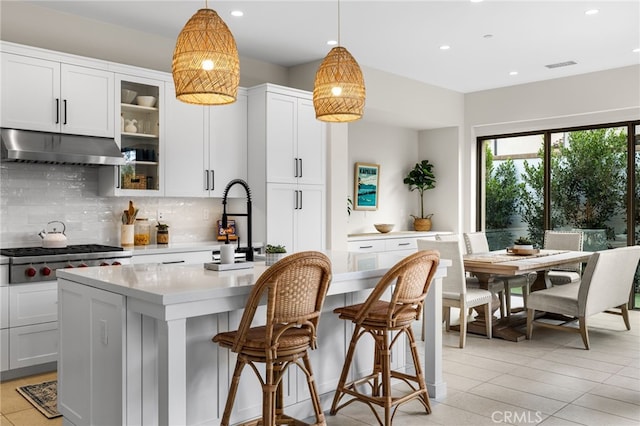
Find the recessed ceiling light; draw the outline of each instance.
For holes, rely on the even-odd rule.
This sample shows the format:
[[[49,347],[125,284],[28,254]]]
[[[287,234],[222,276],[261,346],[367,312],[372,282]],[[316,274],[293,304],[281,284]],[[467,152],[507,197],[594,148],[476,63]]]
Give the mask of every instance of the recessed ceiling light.
[[[595,15],[599,13],[599,10],[597,9],[590,9],[585,12],[586,15]]]
[[[450,46],[448,45],[442,45],[441,47],[440,45],[440,50],[449,50],[450,48]]]
[[[338,44],[339,43],[335,40],[329,40],[328,42],[327,40],[327,45],[332,46],[334,46]]]
[[[482,0],[469,0],[473,3],[478,3],[484,1]]]
[[[632,52],[636,53],[640,53],[640,48],[634,48]]]
[[[244,15],[243,11],[239,10],[235,10],[231,12],[231,15],[235,17],[242,17]]]
[[[518,71],[513,71],[509,72],[510,77],[511,76],[515,76],[518,75]]]

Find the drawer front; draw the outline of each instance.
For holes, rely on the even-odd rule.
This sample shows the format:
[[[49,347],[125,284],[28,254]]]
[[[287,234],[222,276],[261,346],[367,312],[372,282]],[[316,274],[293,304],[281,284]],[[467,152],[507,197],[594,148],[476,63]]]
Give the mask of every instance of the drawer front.
[[[385,251],[408,250],[413,250],[417,249],[417,238],[400,238],[398,239],[390,239],[385,241]]]
[[[363,241],[356,241],[348,242],[348,251],[353,252],[360,252],[364,253],[369,252],[382,252],[386,250],[385,245],[385,241],[381,240],[365,240]]]
[[[9,331],[9,337],[10,343],[9,348],[10,354],[9,359],[10,369],[14,369],[56,361],[57,361],[58,345],[58,329],[57,322],[47,323],[28,326],[11,328]]]
[[[21,284],[9,286],[10,303],[9,322],[10,327],[15,327],[57,321],[57,282],[51,282],[32,284]]]

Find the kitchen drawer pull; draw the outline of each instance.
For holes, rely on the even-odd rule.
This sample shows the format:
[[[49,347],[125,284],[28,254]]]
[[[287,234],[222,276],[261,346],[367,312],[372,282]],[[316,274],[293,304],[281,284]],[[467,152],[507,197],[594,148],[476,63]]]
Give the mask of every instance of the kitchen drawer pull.
[[[366,249],[373,248],[373,246],[371,245],[367,245],[369,246],[359,246],[360,249]]]
[[[56,119],[55,124],[59,124],[60,120],[60,111],[59,98],[56,98]]]
[[[63,100],[64,108],[64,120],[63,124],[66,125],[67,125],[67,99]]]
[[[185,263],[185,260],[176,260],[174,261],[165,261],[161,263],[163,264],[172,264]]]
[[[398,246],[407,246],[411,244],[407,242],[405,243],[398,243]]]

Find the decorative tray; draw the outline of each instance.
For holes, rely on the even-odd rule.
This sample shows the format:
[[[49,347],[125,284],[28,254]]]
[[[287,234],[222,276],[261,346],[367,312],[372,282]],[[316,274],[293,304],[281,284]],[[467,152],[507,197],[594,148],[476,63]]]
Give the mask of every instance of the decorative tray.
[[[521,249],[517,248],[509,247],[506,250],[508,254],[519,255],[519,256],[528,255],[532,255],[539,254],[541,250],[537,249]]]
[[[223,264],[216,262],[208,262],[204,263],[204,268],[207,269],[217,271],[224,271],[231,270],[246,269],[253,268],[254,266],[253,262],[243,261],[236,261],[235,263]]]

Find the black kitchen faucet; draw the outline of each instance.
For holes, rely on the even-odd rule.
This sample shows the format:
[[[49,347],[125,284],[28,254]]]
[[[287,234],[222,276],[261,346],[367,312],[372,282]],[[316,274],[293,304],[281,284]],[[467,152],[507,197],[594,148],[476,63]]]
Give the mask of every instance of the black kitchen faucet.
[[[222,205],[223,203],[223,209],[222,222],[221,224],[222,228],[226,230],[228,226],[228,216],[247,216],[247,225],[248,229],[247,236],[248,240],[246,249],[238,247],[237,252],[244,252],[246,261],[253,261],[254,255],[252,244],[252,212],[251,191],[246,181],[239,179],[234,179],[228,183],[224,191]],[[247,213],[227,213],[226,209],[227,205],[227,198],[230,188],[236,184],[239,184],[244,187],[247,197]],[[228,245],[228,237],[226,242]]]

